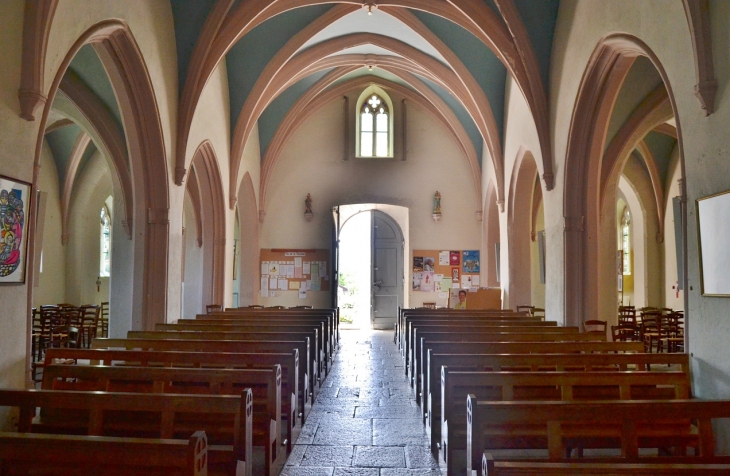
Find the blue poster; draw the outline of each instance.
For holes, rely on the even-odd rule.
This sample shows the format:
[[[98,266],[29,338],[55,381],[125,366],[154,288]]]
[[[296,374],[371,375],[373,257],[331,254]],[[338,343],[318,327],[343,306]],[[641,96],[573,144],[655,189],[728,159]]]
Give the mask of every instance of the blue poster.
[[[480,272],[480,250],[465,250],[462,257],[463,269],[463,273],[468,274],[476,274]]]

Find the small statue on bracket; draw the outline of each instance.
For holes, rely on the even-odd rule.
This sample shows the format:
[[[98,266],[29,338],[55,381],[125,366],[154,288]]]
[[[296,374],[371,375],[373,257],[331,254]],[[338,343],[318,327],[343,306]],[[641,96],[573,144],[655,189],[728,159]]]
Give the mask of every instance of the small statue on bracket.
[[[305,210],[304,215],[306,220],[309,221],[313,218],[312,203],[311,193],[308,193],[305,199]]]
[[[433,210],[432,217],[436,222],[440,221],[441,217],[441,196],[440,192],[436,191],[433,201]]]

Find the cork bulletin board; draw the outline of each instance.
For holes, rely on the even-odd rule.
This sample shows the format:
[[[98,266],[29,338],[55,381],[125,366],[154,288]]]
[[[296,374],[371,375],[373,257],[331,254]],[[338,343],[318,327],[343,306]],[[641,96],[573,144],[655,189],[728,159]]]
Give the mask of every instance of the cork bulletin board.
[[[475,251],[453,250],[413,250],[411,263],[412,267],[412,291],[448,293],[450,288],[478,288],[480,284],[479,263],[478,251],[476,257],[476,265],[473,264]],[[465,262],[469,263],[466,267]]]
[[[261,280],[260,290],[263,297],[264,292],[287,291],[330,291],[331,271],[329,267],[330,249],[261,249],[260,254]]]

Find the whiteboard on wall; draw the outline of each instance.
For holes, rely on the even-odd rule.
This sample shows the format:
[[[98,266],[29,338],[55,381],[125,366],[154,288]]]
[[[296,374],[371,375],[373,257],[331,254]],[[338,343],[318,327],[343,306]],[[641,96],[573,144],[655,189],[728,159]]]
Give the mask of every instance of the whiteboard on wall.
[[[700,265],[702,294],[709,296],[730,296],[730,191],[697,200],[697,212],[700,253]]]

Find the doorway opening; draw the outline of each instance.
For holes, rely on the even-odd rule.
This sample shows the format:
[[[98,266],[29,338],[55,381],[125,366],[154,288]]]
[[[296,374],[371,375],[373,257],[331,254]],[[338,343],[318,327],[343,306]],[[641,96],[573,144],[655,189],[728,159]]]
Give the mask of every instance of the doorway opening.
[[[339,254],[340,258],[338,284],[337,288],[341,327],[349,329],[371,329],[370,314],[370,293],[371,283],[370,279],[371,257],[371,229],[372,211],[363,211],[352,216],[342,225],[340,236]]]
[[[379,204],[358,204],[335,207],[337,227],[336,251],[338,276],[337,305],[340,309],[340,318],[343,328],[370,329],[392,329],[400,308],[407,306],[407,297],[404,292],[406,258],[409,254],[408,245],[408,208],[399,206]]]

